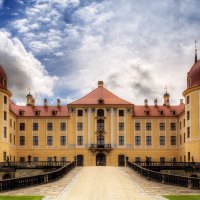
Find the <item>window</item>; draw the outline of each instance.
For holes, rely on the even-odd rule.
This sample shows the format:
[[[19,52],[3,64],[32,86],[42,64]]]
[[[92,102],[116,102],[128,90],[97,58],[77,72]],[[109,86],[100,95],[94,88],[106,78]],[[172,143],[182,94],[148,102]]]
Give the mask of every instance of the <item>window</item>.
[[[185,144],[186,137],[185,136],[185,132],[184,134],[184,142]]]
[[[98,102],[100,104],[104,104],[104,100],[103,99],[99,99]]]
[[[14,121],[14,129],[15,131],[15,127],[16,123]]]
[[[190,138],[190,127],[187,127],[187,138]]]
[[[4,120],[7,121],[7,113],[8,112],[4,111]]]
[[[57,115],[57,111],[56,110],[52,110],[52,115]]]
[[[146,123],[146,129],[147,131],[151,131],[151,123],[147,122],[149,123]]]
[[[7,127],[4,127],[4,138],[7,138]]]
[[[10,126],[12,129],[12,119],[10,119]]]
[[[176,123],[171,123],[171,131],[175,131],[176,129]]]
[[[13,140],[14,146],[15,144],[15,134]]]
[[[151,136],[146,136],[146,145],[150,146],[152,143]]]
[[[62,146],[66,145],[66,136],[60,136],[60,145]]]
[[[53,160],[53,157],[47,157],[47,161],[50,162],[54,161]]]
[[[182,135],[180,135],[180,145],[182,145]]]
[[[135,161],[136,163],[140,163],[141,162],[141,158],[139,157],[135,157]]]
[[[33,131],[38,131],[38,123],[33,123]]]
[[[8,97],[4,96],[4,104],[7,104],[7,98]]]
[[[171,136],[171,145],[176,145],[176,136]]]
[[[148,115],[150,114],[149,110],[145,110],[145,114]]]
[[[190,120],[190,111],[187,111],[187,120]]]
[[[182,124],[180,120],[179,127],[181,131]]]
[[[103,117],[104,115],[104,110],[102,109],[98,109],[97,112],[97,116],[99,117]]]
[[[20,157],[20,162],[25,162],[25,157]]]
[[[61,157],[61,162],[66,162],[67,158],[66,160],[66,157]]]
[[[119,124],[119,131],[124,131],[124,124],[125,123],[121,122]]]
[[[78,110],[77,114],[79,117],[83,116],[83,110]]]
[[[38,140],[39,142],[38,137],[38,136],[33,136],[33,146],[38,146],[38,142],[39,144]]]
[[[53,144],[53,136],[47,136],[47,144],[48,146],[52,146]]]
[[[186,103],[189,104],[190,102],[190,97],[188,95],[186,98]]]
[[[24,131],[25,129],[25,123],[20,123],[20,131]]]
[[[185,118],[183,121],[183,125],[185,128]]]
[[[104,120],[102,119],[98,119],[97,122],[97,131],[105,130],[104,129]]]
[[[160,145],[165,145],[165,136],[160,136]]]
[[[5,163],[7,159],[7,153],[5,152],[3,152],[3,157]]]
[[[33,162],[38,162],[39,160],[39,158],[37,157],[33,157]]]
[[[137,146],[141,145],[141,137],[139,136],[135,136],[135,145]]]
[[[10,143],[12,143],[12,133],[10,133]]]
[[[78,122],[77,125],[77,130],[79,131],[83,131],[83,123]]]
[[[25,144],[25,136],[20,136],[20,146],[24,146]]]
[[[62,131],[66,131],[66,123],[62,122],[60,124],[60,130]]]
[[[120,117],[124,116],[124,110],[119,110],[119,115]]]
[[[174,109],[172,112],[172,115],[176,115],[176,111]]]
[[[52,131],[53,129],[53,123],[52,122],[48,122],[47,125],[47,129],[48,131]]]
[[[140,131],[141,127],[141,126],[140,122],[136,122],[135,125],[135,129],[136,131]]]
[[[162,110],[160,110],[160,115],[164,115],[164,111]]]
[[[77,145],[83,145],[83,136],[77,136]]]
[[[39,116],[40,115],[40,111],[38,110],[36,110],[35,113],[36,116]]]
[[[119,136],[119,146],[124,146],[124,136]]]
[[[160,123],[160,131],[165,131],[165,123]]]
[[[165,161],[165,157],[160,157],[160,163],[164,163]]]
[[[24,111],[22,110],[20,110],[19,113],[20,116],[23,116],[24,115]]]
[[[190,152],[188,152],[188,162],[190,162]]]

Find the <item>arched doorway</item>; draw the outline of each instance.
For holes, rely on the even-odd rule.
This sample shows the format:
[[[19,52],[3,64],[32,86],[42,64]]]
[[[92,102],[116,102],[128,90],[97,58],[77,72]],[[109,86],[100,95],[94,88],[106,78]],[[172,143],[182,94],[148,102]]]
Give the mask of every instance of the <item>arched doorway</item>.
[[[98,153],[96,156],[96,165],[99,166],[106,166],[106,155],[105,154],[101,152],[102,153]]]
[[[125,155],[118,155],[118,166],[125,166]]]
[[[77,166],[83,166],[84,164],[84,156],[82,155],[77,155]]]
[[[2,180],[5,180],[13,178],[9,175],[11,174],[4,174],[2,178]]]

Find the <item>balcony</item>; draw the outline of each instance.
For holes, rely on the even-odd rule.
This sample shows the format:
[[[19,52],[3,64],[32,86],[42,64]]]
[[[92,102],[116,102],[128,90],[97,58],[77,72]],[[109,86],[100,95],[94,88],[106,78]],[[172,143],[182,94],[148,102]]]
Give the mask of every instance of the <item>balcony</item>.
[[[91,144],[89,149],[94,153],[97,151],[103,152],[104,151],[108,152],[109,153],[112,149],[111,144]]]

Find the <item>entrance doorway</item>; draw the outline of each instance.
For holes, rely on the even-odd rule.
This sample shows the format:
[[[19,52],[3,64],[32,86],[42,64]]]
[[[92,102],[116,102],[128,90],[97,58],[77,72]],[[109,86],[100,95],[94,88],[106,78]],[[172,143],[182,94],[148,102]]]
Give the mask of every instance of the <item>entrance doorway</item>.
[[[125,155],[118,155],[118,166],[125,166]]]
[[[82,155],[77,155],[77,166],[83,166],[84,162],[84,156]]]
[[[106,166],[106,155],[103,153],[98,153],[96,156],[96,166]]]

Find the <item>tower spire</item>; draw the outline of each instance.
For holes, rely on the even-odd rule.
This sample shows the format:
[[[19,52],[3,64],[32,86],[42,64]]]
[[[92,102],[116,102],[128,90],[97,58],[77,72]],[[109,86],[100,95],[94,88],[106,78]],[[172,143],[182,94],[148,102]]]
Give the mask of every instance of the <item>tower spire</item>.
[[[197,41],[195,39],[195,64],[197,61]]]

